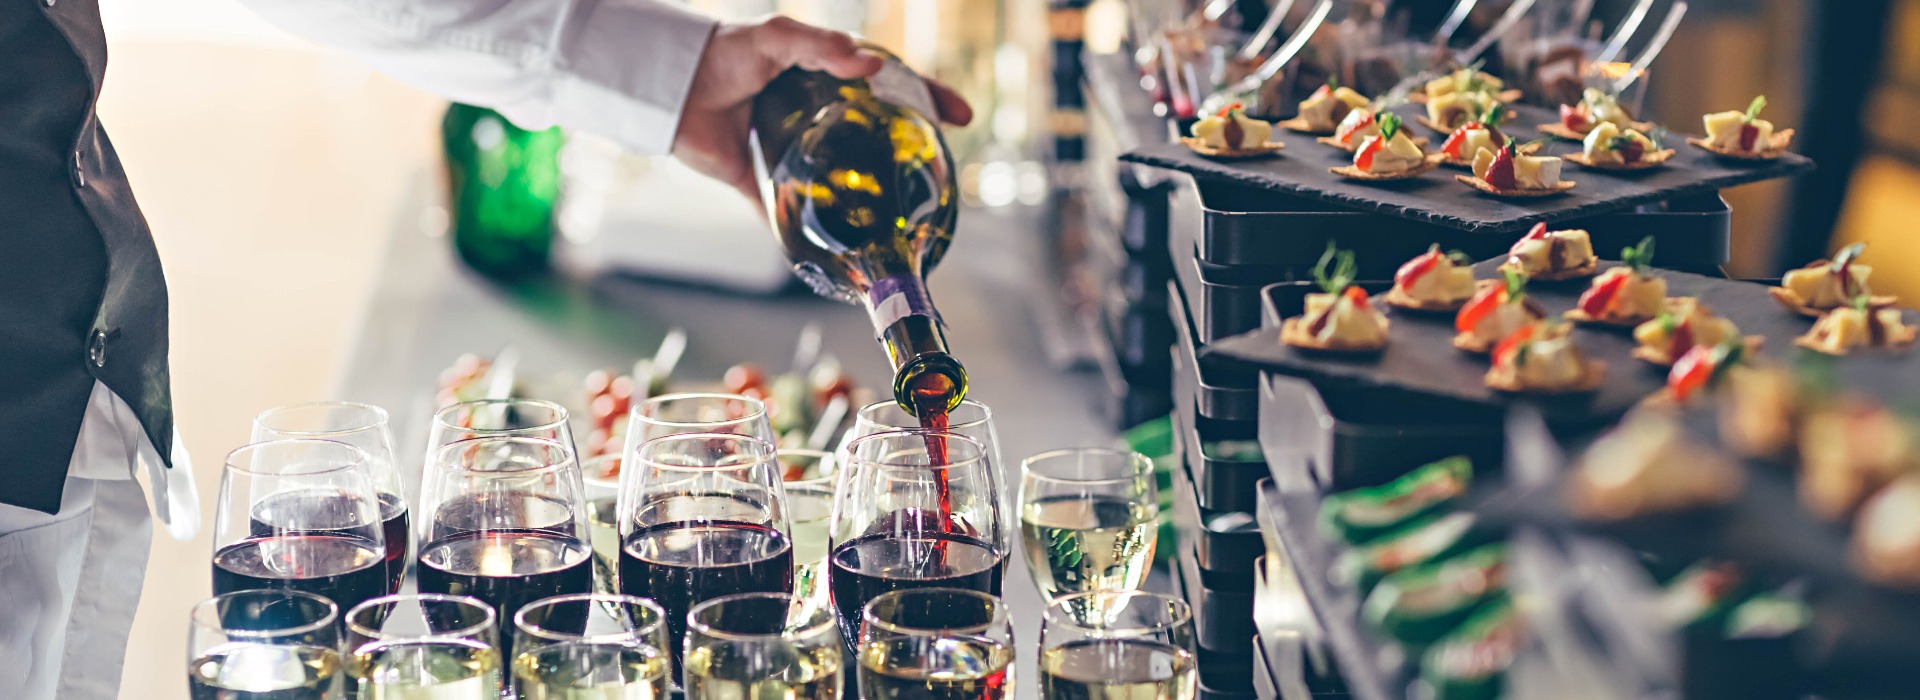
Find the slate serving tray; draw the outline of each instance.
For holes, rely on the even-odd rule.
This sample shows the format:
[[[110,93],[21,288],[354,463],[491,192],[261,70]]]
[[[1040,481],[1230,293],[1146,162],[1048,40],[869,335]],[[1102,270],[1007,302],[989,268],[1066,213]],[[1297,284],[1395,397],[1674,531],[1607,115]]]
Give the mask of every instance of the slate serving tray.
[[[1485,387],[1486,358],[1453,349],[1453,316],[1391,312],[1390,343],[1384,352],[1367,358],[1298,351],[1279,342],[1279,328],[1266,328],[1207,346],[1201,354],[1212,361],[1245,363],[1259,370],[1311,379],[1322,392],[1355,391],[1357,401],[1394,401],[1410,397],[1442,397],[1475,404],[1502,406],[1518,403],[1533,404],[1557,427],[1596,427],[1610,423],[1663,386],[1667,369],[1630,357],[1634,345],[1628,329],[1577,325],[1576,341],[1591,358],[1607,363],[1605,382],[1592,394],[1536,397],[1505,394]],[[1697,296],[1738,325],[1744,334],[1764,336],[1762,355],[1786,363],[1803,352],[1792,343],[1812,325],[1812,319],[1789,312],[1771,299],[1765,285],[1665,270],[1654,271],[1668,281],[1669,296]],[[1920,392],[1920,347],[1897,352],[1860,352],[1837,361],[1842,384],[1893,405],[1904,405]],[[1590,279],[1530,283],[1528,293],[1553,315],[1574,308],[1579,295],[1590,286]],[[1497,277],[1498,258],[1474,265],[1476,277],[1489,280]],[[1905,315],[1907,324],[1920,321],[1911,309]],[[1618,263],[1602,263],[1603,270]]]
[[[1122,160],[1181,171],[1203,180],[1225,181],[1323,201],[1337,206],[1395,216],[1477,233],[1519,232],[1539,221],[1563,221],[1609,213],[1637,205],[1711,192],[1741,184],[1790,176],[1814,169],[1814,161],[1792,152],[1772,161],[1724,161],[1685,142],[1686,134],[1673,132],[1664,143],[1678,152],[1664,168],[1620,173],[1591,170],[1567,164],[1561,177],[1580,183],[1567,194],[1534,199],[1502,199],[1480,193],[1454,180],[1454,175],[1465,171],[1444,167],[1416,179],[1383,183],[1367,183],[1345,180],[1329,172],[1327,168],[1351,164],[1351,155],[1316,142],[1312,137],[1281,130],[1275,136],[1288,145],[1274,158],[1214,162],[1175,142],[1146,146],[1121,155]],[[1517,116],[1508,132],[1517,139],[1531,139],[1537,124],[1555,121],[1554,113],[1537,107],[1515,106]],[[1429,138],[1435,150],[1443,138],[1413,121],[1423,107],[1406,104],[1396,110],[1418,134]],[[1550,156],[1574,152],[1580,147],[1572,142],[1550,140],[1542,151]]]

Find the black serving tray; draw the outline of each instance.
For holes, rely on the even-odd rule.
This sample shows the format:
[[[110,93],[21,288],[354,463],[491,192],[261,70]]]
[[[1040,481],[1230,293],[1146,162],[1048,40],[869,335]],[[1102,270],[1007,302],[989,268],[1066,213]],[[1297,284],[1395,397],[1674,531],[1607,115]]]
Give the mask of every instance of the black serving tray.
[[[1255,510],[1257,498],[1257,483],[1270,474],[1266,461],[1219,459],[1207,454],[1203,446],[1207,443],[1190,424],[1187,411],[1177,410],[1174,415],[1175,444],[1181,460],[1191,470],[1197,505],[1203,511],[1215,513],[1230,512],[1250,513]]]
[[[1255,633],[1253,622],[1253,590],[1223,590],[1207,587],[1205,573],[1200,570],[1193,548],[1182,544],[1177,560],[1177,580],[1181,597],[1192,607],[1197,641],[1202,650],[1237,656],[1251,656],[1252,640]],[[1251,683],[1251,671],[1246,682]]]
[[[1333,660],[1325,629],[1319,621],[1319,612],[1311,605],[1300,579],[1308,575],[1324,576],[1324,571],[1306,572],[1299,567],[1280,537],[1280,492],[1270,478],[1259,483],[1257,519],[1268,552],[1256,563],[1255,625],[1259,633],[1256,652],[1266,656],[1278,688],[1291,700],[1304,695],[1335,694],[1344,697],[1347,692],[1345,684]]]
[[[1251,512],[1237,511],[1213,511],[1199,505],[1192,470],[1183,462],[1174,479],[1174,522],[1183,540],[1192,544],[1199,569],[1205,577],[1202,581],[1208,588],[1250,592],[1252,588],[1254,561],[1265,552],[1259,533],[1258,524]],[[1176,423],[1176,430],[1184,427]]]
[[[1463,454],[1472,460],[1477,476],[1484,478],[1500,474],[1504,450],[1501,416],[1499,410],[1424,397],[1382,404],[1355,401],[1350,394],[1320,392],[1310,382],[1295,377],[1267,374],[1262,381],[1260,442],[1270,464],[1282,464],[1283,455],[1298,455],[1311,469],[1307,475],[1274,472],[1274,479],[1304,478],[1328,493],[1389,482],[1415,468],[1446,457]]]
[[[1232,183],[1312,200],[1341,209],[1366,211],[1474,233],[1509,233],[1521,231],[1539,221],[1570,221],[1614,213],[1638,205],[1712,193],[1728,187],[1803,173],[1813,169],[1813,161],[1793,152],[1773,161],[1723,161],[1683,142],[1685,135],[1676,132],[1667,138],[1678,152],[1665,168],[1627,173],[1607,173],[1569,166],[1563,176],[1581,184],[1566,194],[1535,199],[1503,199],[1485,195],[1453,180],[1457,171],[1447,167],[1413,180],[1384,183],[1364,183],[1345,180],[1328,172],[1328,168],[1348,164],[1352,156],[1299,135],[1287,135],[1288,147],[1272,158],[1217,162],[1200,156],[1179,143],[1150,144],[1121,156],[1126,160],[1180,171],[1202,180]],[[1532,134],[1534,125],[1556,120],[1551,111],[1519,105],[1513,134]],[[1546,152],[1561,155],[1578,148],[1572,143],[1552,143]],[[1411,123],[1421,106],[1408,104],[1398,109]]]
[[[1546,397],[1516,397],[1486,388],[1483,380],[1487,365],[1483,357],[1457,351],[1450,346],[1454,331],[1451,316],[1398,313],[1393,316],[1389,348],[1375,356],[1359,358],[1297,351],[1278,342],[1278,328],[1267,328],[1209,345],[1202,353],[1202,361],[1241,362],[1265,372],[1307,378],[1325,395],[1340,393],[1360,406],[1386,407],[1398,402],[1439,398],[1452,403],[1497,408],[1515,405],[1535,406],[1556,426],[1607,426],[1647,396],[1663,388],[1666,370],[1630,357],[1634,344],[1627,329],[1584,326],[1574,332],[1588,356],[1606,363],[1606,381],[1593,394]],[[1787,311],[1771,299],[1764,285],[1669,270],[1654,271],[1668,281],[1670,296],[1697,296],[1737,324],[1744,333],[1765,338],[1761,354],[1783,362],[1801,353],[1792,340],[1810,327],[1812,320]],[[1843,383],[1895,406],[1920,393],[1920,351],[1864,352],[1837,362]],[[1590,280],[1530,284],[1529,294],[1554,315],[1573,308]],[[1497,258],[1474,265],[1477,278],[1497,278]],[[1920,320],[1909,310],[1909,324]],[[1602,263],[1603,270],[1617,263]]]
[[[1185,280],[1177,280],[1169,285],[1171,304],[1170,316],[1176,338],[1174,362],[1175,380],[1181,390],[1189,395],[1200,417],[1214,421],[1249,424],[1257,419],[1255,388],[1256,373],[1246,367],[1200,362],[1202,344],[1197,342],[1190,298],[1181,294]]]
[[[1198,670],[1198,699],[1203,700],[1256,700],[1252,679],[1253,675],[1253,663],[1251,653],[1243,655],[1231,655],[1212,653],[1202,648],[1196,655]]]
[[[1128,303],[1111,294],[1103,303],[1100,312],[1102,328],[1114,350],[1115,356],[1121,364],[1138,370],[1158,372],[1171,369],[1166,349],[1174,344],[1174,327],[1168,322],[1169,312],[1166,307],[1153,303]]]

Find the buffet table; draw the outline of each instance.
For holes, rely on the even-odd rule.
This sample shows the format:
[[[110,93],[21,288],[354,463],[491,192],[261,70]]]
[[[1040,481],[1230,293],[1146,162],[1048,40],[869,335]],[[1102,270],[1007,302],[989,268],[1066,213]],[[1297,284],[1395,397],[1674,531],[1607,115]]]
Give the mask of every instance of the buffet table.
[[[521,376],[530,378],[630,366],[638,356],[650,354],[672,327],[684,328],[690,341],[675,376],[689,382],[715,382],[731,364],[750,361],[773,369],[787,366],[802,327],[813,321],[823,329],[823,350],[839,357],[861,387],[885,387],[891,379],[864,312],[799,291],[774,297],[750,297],[609,275],[561,275],[507,287],[480,278],[456,262],[445,236],[432,226],[438,195],[422,195],[400,212],[369,303],[334,395],[389,408],[401,460],[418,459],[438,375],[464,353],[491,354],[510,344],[519,351]],[[965,212],[956,247],[931,280],[957,356],[967,363],[973,385],[972,396],[994,409],[1009,503],[1018,487],[1018,461],[1026,456],[1057,447],[1107,444],[1114,437],[1094,408],[1101,386],[1093,375],[1065,373],[1047,365],[1029,306],[1046,298],[1037,211],[1009,209]],[[1035,647],[1043,602],[1018,556],[1010,558],[1004,589],[1022,650]],[[1018,697],[1038,697],[1031,653],[1021,653]]]

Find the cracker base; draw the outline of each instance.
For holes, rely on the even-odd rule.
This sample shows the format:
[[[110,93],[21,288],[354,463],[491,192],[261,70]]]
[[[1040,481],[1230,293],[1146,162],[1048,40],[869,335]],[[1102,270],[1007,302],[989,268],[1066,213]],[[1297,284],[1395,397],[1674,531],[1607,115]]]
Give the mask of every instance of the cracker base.
[[[1275,154],[1286,145],[1282,142],[1269,140],[1257,148],[1249,149],[1218,149],[1206,144],[1204,140],[1193,137],[1181,137],[1180,142],[1196,153],[1205,157],[1225,160],[1258,158]]]
[[[1514,198],[1534,198],[1558,195],[1571,190],[1578,183],[1568,180],[1559,181],[1555,186],[1550,188],[1501,190],[1494,187],[1481,178],[1468,175],[1455,175],[1457,180],[1475,189],[1492,196]]]
[[[1304,316],[1297,316],[1283,320],[1281,334],[1282,342],[1288,346],[1304,350],[1340,354],[1362,355],[1377,354],[1385,349],[1385,343],[1376,346],[1370,345],[1357,345],[1342,343],[1325,343],[1304,329]]]

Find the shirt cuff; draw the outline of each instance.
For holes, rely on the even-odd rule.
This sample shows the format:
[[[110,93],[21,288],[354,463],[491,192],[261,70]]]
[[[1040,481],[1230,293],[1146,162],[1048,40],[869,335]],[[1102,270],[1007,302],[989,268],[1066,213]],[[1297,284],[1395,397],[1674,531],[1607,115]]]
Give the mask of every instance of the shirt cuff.
[[[665,154],[670,151],[696,69],[717,22],[683,7],[651,0],[582,0],[561,42],[553,95],[554,118],[563,125],[602,134],[642,154]]]

